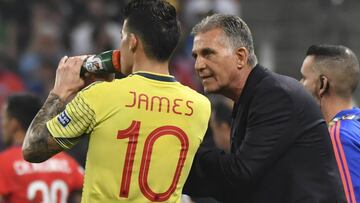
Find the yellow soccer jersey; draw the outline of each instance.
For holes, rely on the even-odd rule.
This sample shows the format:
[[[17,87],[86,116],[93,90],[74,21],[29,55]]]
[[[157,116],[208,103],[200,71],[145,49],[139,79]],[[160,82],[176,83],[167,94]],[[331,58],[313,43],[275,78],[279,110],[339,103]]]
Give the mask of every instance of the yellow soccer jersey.
[[[173,77],[145,72],[138,72],[123,79],[113,81],[96,83],[83,90],[67,105],[65,110],[47,123],[47,127],[57,142],[64,148],[71,148],[82,135],[89,135],[90,138],[86,164],[82,203],[104,203],[127,202],[143,203],[150,202],[180,202],[182,188],[189,173],[194,156],[202,140],[208,125],[210,114],[210,103],[206,97],[177,82]]]

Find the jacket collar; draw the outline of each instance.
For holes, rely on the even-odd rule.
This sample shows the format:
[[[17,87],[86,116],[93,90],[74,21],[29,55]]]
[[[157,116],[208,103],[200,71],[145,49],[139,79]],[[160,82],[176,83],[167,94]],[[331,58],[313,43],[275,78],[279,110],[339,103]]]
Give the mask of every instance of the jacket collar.
[[[236,117],[236,116],[239,106],[242,106],[248,104],[253,96],[254,93],[257,85],[265,76],[269,74],[269,71],[261,65],[257,64],[250,73],[247,79],[241,94],[238,100],[235,102],[233,110],[232,117]]]

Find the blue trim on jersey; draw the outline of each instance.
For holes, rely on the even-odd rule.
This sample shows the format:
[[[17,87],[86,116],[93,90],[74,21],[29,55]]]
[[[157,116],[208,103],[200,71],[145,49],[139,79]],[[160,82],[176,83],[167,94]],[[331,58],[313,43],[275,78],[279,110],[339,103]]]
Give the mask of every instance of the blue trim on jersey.
[[[340,111],[334,118],[333,121],[337,120],[341,120],[340,133],[340,139],[346,159],[349,170],[354,191],[356,200],[360,202],[360,109],[355,107],[352,109]]]

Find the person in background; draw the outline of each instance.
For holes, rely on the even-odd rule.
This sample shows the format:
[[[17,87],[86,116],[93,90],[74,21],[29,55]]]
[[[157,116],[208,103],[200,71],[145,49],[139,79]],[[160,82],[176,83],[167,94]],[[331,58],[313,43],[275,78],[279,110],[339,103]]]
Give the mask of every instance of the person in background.
[[[340,179],[326,124],[316,103],[311,96],[299,82],[292,78],[275,73],[258,64],[250,29],[240,17],[232,15],[214,14],[204,19],[193,28],[194,42],[192,53],[195,60],[195,69],[202,83],[205,92],[221,94],[231,99],[235,102],[232,115],[231,138],[231,153],[215,149],[201,147],[196,156],[191,172],[183,190],[185,194],[196,197],[203,196],[212,196],[225,203],[314,202],[346,202]]]
[[[210,122],[210,126],[212,130],[212,136],[215,144],[218,148],[223,150],[228,153],[230,152],[230,138],[231,124],[232,104],[233,106],[232,101],[228,99],[223,97],[219,97],[219,98],[212,102],[212,112]]]
[[[353,94],[358,84],[360,75],[358,59],[352,50],[344,46],[338,45],[329,45],[324,44],[310,46],[307,51],[301,70],[302,77],[301,82],[305,87],[311,93],[318,103],[325,119],[328,124],[334,151],[347,201],[354,203],[360,201],[360,109],[353,104]]]
[[[1,138],[8,148],[0,153],[0,202],[13,203],[38,203],[42,202],[46,203],[67,202],[79,203],[83,182],[83,168],[71,157],[63,152],[43,163],[37,164],[33,164],[28,162],[23,159],[21,147],[25,136],[25,133],[31,121],[41,107],[40,99],[29,94],[15,94],[8,97],[2,108],[2,123],[1,128],[3,133]]]
[[[23,82],[19,76],[5,69],[1,66],[1,56],[0,59],[0,107],[4,103],[7,97],[12,94],[17,93],[24,91],[24,87]],[[1,150],[5,147],[0,138],[0,150]],[[1,115],[0,114],[0,123],[2,119]],[[0,137],[1,135],[2,134],[0,130]]]

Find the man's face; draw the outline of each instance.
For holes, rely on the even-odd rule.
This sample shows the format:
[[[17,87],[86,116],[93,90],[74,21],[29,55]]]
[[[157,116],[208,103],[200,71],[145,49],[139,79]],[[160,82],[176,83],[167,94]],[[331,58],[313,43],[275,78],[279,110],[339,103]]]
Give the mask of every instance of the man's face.
[[[320,82],[319,80],[320,76],[319,72],[315,71],[315,65],[314,56],[307,56],[305,59],[301,68],[302,79],[300,81],[307,90],[314,96],[317,101],[319,100],[319,96],[318,91],[320,88]]]
[[[195,70],[202,83],[205,93],[218,93],[230,87],[232,81],[236,74],[234,74],[237,69],[237,59],[235,51],[229,44],[224,32],[221,29],[217,28],[216,29],[212,29],[206,32],[200,33],[195,36],[194,41],[193,50],[192,50],[195,61]]]
[[[132,73],[133,59],[132,53],[130,45],[130,38],[131,34],[128,32],[127,25],[127,20],[125,20],[124,23],[122,30],[121,39],[120,49],[121,61],[121,70],[122,74],[127,75],[131,74]]]

